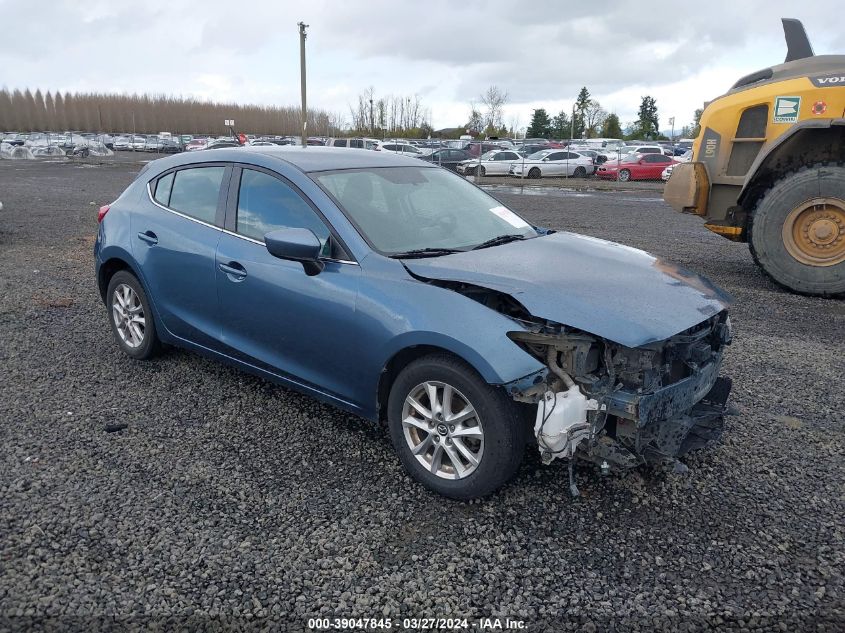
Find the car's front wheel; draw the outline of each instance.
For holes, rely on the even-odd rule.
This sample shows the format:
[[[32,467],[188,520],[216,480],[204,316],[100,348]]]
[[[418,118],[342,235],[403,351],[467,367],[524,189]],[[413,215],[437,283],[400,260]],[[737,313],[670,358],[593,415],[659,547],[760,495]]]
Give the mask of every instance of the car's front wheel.
[[[458,359],[444,354],[427,356],[411,363],[399,374],[391,388],[388,404],[388,421],[392,442],[406,470],[418,481],[431,490],[454,499],[467,500],[483,496],[497,489],[512,477],[517,470],[524,453],[526,426],[515,404],[501,390],[489,385],[469,366]]]
[[[630,180],[631,176],[631,172],[626,169],[622,169],[619,173],[618,177],[619,181],[626,182]]]
[[[109,312],[109,319],[114,337],[120,348],[130,357],[141,360],[150,358],[158,349],[159,345],[151,308],[145,292],[136,277],[128,271],[119,271],[111,278],[106,295]]]

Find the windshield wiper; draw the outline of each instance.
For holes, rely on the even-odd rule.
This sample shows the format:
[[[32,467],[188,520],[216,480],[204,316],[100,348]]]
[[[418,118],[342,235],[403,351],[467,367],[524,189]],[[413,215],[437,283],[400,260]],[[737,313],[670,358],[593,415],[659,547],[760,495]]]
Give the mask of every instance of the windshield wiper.
[[[524,235],[512,234],[507,234],[494,237],[479,244],[473,247],[471,250],[476,250],[499,245],[511,242],[525,239]]]
[[[462,252],[464,252],[458,249],[442,248],[423,248],[390,254],[389,257],[399,259],[416,258],[433,257]]]

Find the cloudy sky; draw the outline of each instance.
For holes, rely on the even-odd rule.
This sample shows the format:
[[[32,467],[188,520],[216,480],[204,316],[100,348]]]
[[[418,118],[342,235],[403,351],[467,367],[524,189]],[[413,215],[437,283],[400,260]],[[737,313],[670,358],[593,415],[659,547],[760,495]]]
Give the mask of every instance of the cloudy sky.
[[[470,102],[492,83],[509,93],[505,123],[526,126],[533,108],[544,107],[551,113],[570,108],[579,88],[584,84],[606,109],[617,113],[624,124],[635,119],[641,95],[656,96],[662,129],[668,129],[668,117],[676,116],[676,129],[691,121],[694,108],[728,88],[741,75],[784,60],[785,50],[779,17],[802,18],[817,54],[845,52],[845,32],[832,4],[773,0],[731,0],[639,2],[608,0],[604,2],[433,0],[0,0],[0,21],[4,26],[0,44],[0,82],[7,87],[52,90],[164,93],[246,103],[294,105],[299,103],[298,21],[309,23],[308,48],[309,104],[349,117],[349,105],[370,85],[377,94],[419,95],[436,128],[459,125],[467,121]]]

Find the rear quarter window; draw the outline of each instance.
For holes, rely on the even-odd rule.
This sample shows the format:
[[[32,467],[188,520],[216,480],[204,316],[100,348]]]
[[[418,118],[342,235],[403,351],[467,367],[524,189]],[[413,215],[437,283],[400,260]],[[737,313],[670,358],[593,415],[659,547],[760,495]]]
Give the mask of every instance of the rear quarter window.
[[[226,168],[222,166],[213,166],[183,169],[175,172],[170,194],[170,199],[168,207],[188,216],[210,224],[215,224],[220,188]]]

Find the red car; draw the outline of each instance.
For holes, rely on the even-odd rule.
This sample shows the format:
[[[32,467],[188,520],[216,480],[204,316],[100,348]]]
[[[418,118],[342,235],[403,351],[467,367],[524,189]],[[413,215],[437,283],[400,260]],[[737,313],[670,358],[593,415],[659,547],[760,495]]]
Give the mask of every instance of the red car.
[[[660,180],[663,171],[667,166],[677,163],[673,158],[660,154],[631,154],[618,161],[608,161],[598,167],[596,174],[599,178],[623,181],[636,180]]]

